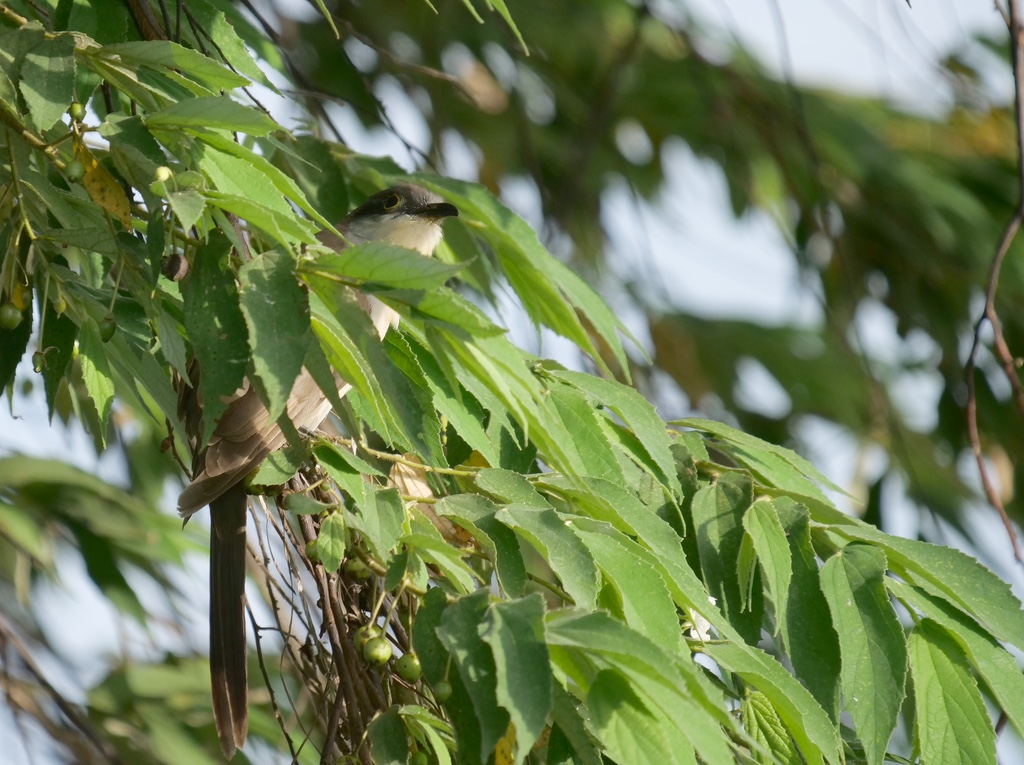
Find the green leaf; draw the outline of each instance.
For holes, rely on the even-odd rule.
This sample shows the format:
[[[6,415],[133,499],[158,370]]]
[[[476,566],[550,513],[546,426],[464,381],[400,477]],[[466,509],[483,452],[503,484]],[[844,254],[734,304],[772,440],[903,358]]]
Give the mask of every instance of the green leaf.
[[[354,282],[370,282],[408,290],[431,290],[442,286],[461,270],[461,266],[446,264],[407,248],[380,241],[374,241],[347,247],[340,251],[320,252],[312,259],[302,263],[300,271],[330,279],[337,279],[347,284]]]
[[[719,422],[697,418],[688,418],[675,421],[669,424],[692,428],[716,436],[720,447],[753,473],[771,486],[811,497],[827,504],[831,504],[816,484],[820,484],[832,490],[846,494],[843,490],[818,471],[811,463],[791,450],[767,442]]]
[[[931,765],[996,765],[995,734],[982,697],[961,650],[945,630],[932,620],[926,618],[916,626],[909,639],[909,652],[916,709],[915,724],[915,740],[923,761]]]
[[[187,127],[221,129],[240,132],[255,136],[261,136],[283,128],[261,111],[241,104],[233,100],[228,96],[212,96],[185,99],[153,112],[144,117],[145,123],[151,128],[164,128]]]
[[[406,765],[408,760],[409,746],[405,726],[398,712],[397,707],[392,706],[372,720],[367,729],[370,747],[370,755],[374,765]]]
[[[784,644],[791,660],[795,673],[835,722],[839,719],[840,676],[841,661],[839,641],[830,616],[829,604],[822,591],[819,569],[816,556],[811,544],[808,513],[806,508],[787,498],[777,498],[773,503],[788,540],[792,570],[785,611],[776,611]]]
[[[568,454],[569,465],[561,465],[564,472],[597,477],[619,485],[625,485],[626,481],[607,436],[598,420],[598,415],[592,402],[578,390],[568,385],[555,384],[550,389],[550,399],[564,426],[565,430],[574,437],[562,445]]]
[[[1024,678],[1013,656],[966,614],[941,598],[931,595],[920,588],[911,586],[888,577],[885,582],[890,591],[910,608],[920,611],[944,628],[964,652],[977,673],[984,681],[995,700],[1001,705],[1007,716],[1019,732],[1024,732]]]
[[[100,55],[115,55],[129,68],[145,67],[159,71],[167,69],[187,74],[213,91],[222,89],[229,90],[249,84],[248,79],[232,71],[196,50],[165,40],[150,40],[107,45],[103,47]]]
[[[114,385],[98,326],[91,317],[85,317],[79,331],[79,358],[86,389],[95,407],[100,427],[95,435],[101,443],[105,443],[106,426],[114,398]]]
[[[525,476],[510,470],[498,468],[486,468],[477,472],[474,481],[480,490],[498,498],[508,504],[519,504],[538,509],[550,508],[551,504],[541,495]]]
[[[747,683],[767,696],[796,742],[809,765],[817,765],[825,761],[837,764],[843,762],[838,732],[828,716],[807,690],[776,661],[758,649],[741,643],[724,642],[704,645],[702,650],[725,670],[736,673]]]
[[[217,191],[207,190],[204,195],[208,203],[245,220],[264,231],[280,243],[291,246],[297,242],[310,243],[313,239],[313,224],[303,218],[298,217],[290,210],[275,209],[241,194],[229,194]]]
[[[184,230],[188,231],[199,221],[206,207],[206,199],[195,190],[189,189],[181,191],[169,191],[167,195],[168,203]]]
[[[551,256],[540,242],[535,231],[481,186],[434,176],[416,175],[417,182],[442,194],[458,207],[463,218],[481,224],[475,230],[493,249],[512,287],[523,303],[525,309],[533,321],[548,326],[557,333],[573,341],[589,354],[603,370],[609,371],[606,363],[580,318],[584,317],[608,348],[619,367],[628,375],[628,363],[618,333],[630,336],[623,323],[588,285],[566,266]]]
[[[382,561],[386,561],[399,541],[405,529],[406,517],[404,504],[397,490],[393,488],[382,489],[367,483],[363,488],[362,497],[356,497],[359,512],[346,514],[346,520],[353,529],[360,532],[376,557]]]
[[[885,755],[888,742],[896,725],[905,690],[907,655],[905,634],[890,601],[884,581],[887,568],[884,554],[875,547],[850,543],[826,561],[821,571],[822,589],[828,601],[840,643],[842,660],[842,684],[844,708],[852,717],[858,737],[863,745],[867,765],[880,765]]]
[[[484,497],[472,493],[443,497],[435,506],[435,511],[438,515],[456,520],[459,525],[469,530],[485,549],[493,562],[499,585],[507,596],[515,598],[524,595],[527,583],[527,574],[518,540],[514,532],[494,518],[500,507]]]
[[[462,551],[445,540],[432,522],[417,511],[410,522],[411,532],[402,537],[401,543],[405,548],[436,568],[455,591],[467,594],[477,589],[482,582],[481,577],[465,562]]]
[[[58,315],[50,301],[43,299],[45,287],[40,285],[37,296],[42,314],[41,335],[39,345],[40,350],[44,355],[45,362],[42,371],[43,380],[49,416],[52,420],[55,409],[57,395],[61,384],[65,382],[66,371],[73,356],[74,346],[78,332],[78,328],[66,313]]]
[[[772,503],[764,500],[757,500],[744,515],[742,523],[756,553],[760,567],[762,579],[771,598],[776,612],[776,633],[780,630],[787,611],[789,591],[793,575],[791,554],[785,532]]]
[[[578,535],[590,551],[603,575],[605,586],[614,590],[620,602],[625,622],[671,653],[679,643],[681,634],[675,607],[664,580],[651,560],[651,556],[636,543],[604,524],[579,518],[576,522]]]
[[[473,705],[480,731],[480,761],[486,762],[498,741],[506,734],[510,719],[509,713],[497,704],[497,679],[495,661],[491,649],[480,636],[485,627],[488,608],[488,590],[482,589],[471,595],[465,596],[452,603],[444,612],[437,630],[437,635],[450,654]],[[476,752],[468,752],[468,756],[475,757]]]
[[[217,191],[229,196],[244,198],[250,202],[284,216],[294,214],[283,193],[268,175],[266,168],[270,168],[271,173],[280,172],[264,161],[259,166],[250,156],[237,156],[235,151],[230,153],[213,147],[208,143],[202,143],[195,148],[194,155],[198,160],[198,167],[210,180]],[[198,135],[212,138],[218,134],[206,130]],[[225,137],[221,144],[233,144]]]
[[[755,690],[745,698],[740,709],[744,727],[754,741],[776,759],[764,757],[758,752],[754,752],[754,759],[758,764],[771,765],[775,762],[788,763],[800,763],[801,759],[792,739],[767,696]]]
[[[512,528],[542,553],[548,564],[561,581],[562,586],[571,597],[576,605],[585,608],[593,608],[596,603],[600,580],[600,575],[591,554],[574,530],[571,519],[564,519],[551,509],[539,509],[517,504],[512,504],[496,512],[495,519]]]
[[[211,38],[216,50],[231,68],[278,94],[277,89],[253,59],[238,32],[222,11],[215,8],[205,0],[192,0],[189,5],[190,12],[195,16],[201,29]],[[273,65],[273,60],[279,57],[279,51],[269,45],[269,41],[264,38],[260,42],[267,43],[262,50],[258,50],[258,45],[253,46],[265,59]],[[247,23],[239,18],[238,21],[241,29],[248,27]]]
[[[290,391],[303,366],[307,348],[311,340],[309,307],[307,298],[295,277],[295,261],[291,256],[276,250],[271,250],[251,260],[239,270],[240,288],[240,307],[246,320],[254,369],[260,388],[266,399],[270,420],[276,420],[284,412]]]
[[[570,371],[558,370],[550,373],[554,377],[569,383],[583,391],[600,405],[614,411],[635,434],[656,467],[655,477],[675,495],[679,495],[681,491],[673,457],[670,451],[671,440],[663,420],[658,415],[653,405],[633,388],[588,374]]]
[[[75,42],[72,34],[58,34],[47,37],[27,52],[21,66],[18,84],[35,126],[40,131],[47,131],[60,119],[74,98],[75,62]]]
[[[743,608],[744,600],[738,577],[738,561],[743,538],[742,517],[752,503],[750,480],[730,474],[724,474],[713,484],[700,489],[694,496],[691,505],[704,581],[709,593],[716,599],[718,607],[747,642],[755,646],[759,640],[763,613],[763,599],[760,589],[756,589],[747,610]]]
[[[594,731],[614,761],[639,765],[671,765],[696,762],[691,748],[676,726],[666,725],[645,704],[625,677],[612,670],[603,670],[597,675],[587,694],[586,701]]]
[[[321,524],[315,543],[315,550],[320,561],[327,572],[332,572],[337,570],[346,553],[346,526],[344,516],[340,513],[331,513]]]
[[[204,402],[202,442],[206,442],[214,430],[216,422],[226,407],[225,401],[243,384],[248,360],[248,346],[246,325],[239,303],[234,277],[226,260],[231,247],[226,237],[218,233],[210,236],[209,241],[198,249],[189,273],[181,284],[185,307],[185,325],[201,368],[200,387]]]
[[[282,486],[294,477],[305,461],[305,448],[301,443],[294,446],[289,445],[268,455],[260,464],[256,472],[248,479],[248,483],[253,486],[270,487]]]
[[[1008,584],[1000,579],[976,560],[957,550],[928,543],[891,536],[855,519],[843,515],[842,524],[831,527],[832,531],[852,540],[864,541],[884,549],[891,570],[911,583],[922,587],[931,594],[937,595],[971,615],[995,636],[1024,650],[1024,610]]]
[[[496,603],[489,608],[483,622],[481,636],[491,647],[496,669],[496,695],[498,704],[508,712],[515,728],[517,753],[514,762],[521,763],[543,731],[553,705],[552,690],[553,680],[547,648],[544,639],[543,617],[545,609],[542,597],[536,593],[526,598]]]

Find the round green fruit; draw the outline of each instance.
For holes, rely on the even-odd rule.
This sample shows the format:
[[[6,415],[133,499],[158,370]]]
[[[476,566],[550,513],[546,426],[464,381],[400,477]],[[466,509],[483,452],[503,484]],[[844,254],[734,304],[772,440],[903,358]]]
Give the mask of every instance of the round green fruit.
[[[85,176],[85,165],[80,161],[76,159],[67,163],[65,170],[65,175],[69,181],[78,183]]]
[[[0,327],[8,330],[12,330],[18,327],[21,323],[23,319],[22,311],[17,308],[13,303],[5,303],[0,308]]]
[[[360,559],[355,557],[347,560],[344,566],[344,570],[347,575],[355,579],[360,580],[366,579],[370,577],[372,573],[371,569]]]
[[[375,625],[366,625],[356,630],[353,641],[358,651],[362,652],[369,641],[375,638],[379,638],[382,633],[379,627]]]
[[[31,359],[33,368],[36,373],[41,373],[46,365],[45,355],[42,351],[35,351],[32,355]]]
[[[414,683],[418,681],[422,674],[422,667],[420,661],[415,653],[406,653],[396,661],[396,669],[400,677],[407,682]]]
[[[82,122],[85,118],[86,114],[86,110],[83,104],[77,101],[73,101],[68,110],[70,117],[76,122]]]
[[[452,693],[452,686],[447,681],[442,680],[432,686],[433,694],[437,701],[443,703],[451,697]]]
[[[364,658],[368,663],[376,665],[383,665],[391,658],[393,650],[390,642],[385,637],[376,637],[369,640],[363,648],[363,654]]]
[[[101,340],[105,343],[110,341],[114,335],[117,328],[116,322],[112,316],[108,315],[101,320],[99,325],[99,329]]]
[[[429,765],[429,759],[426,753],[420,749],[410,755],[409,762],[410,765]]]

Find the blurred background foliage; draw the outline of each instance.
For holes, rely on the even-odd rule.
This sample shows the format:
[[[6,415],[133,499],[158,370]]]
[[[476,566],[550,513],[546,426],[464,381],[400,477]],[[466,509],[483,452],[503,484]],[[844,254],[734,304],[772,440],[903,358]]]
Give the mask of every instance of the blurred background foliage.
[[[514,14],[530,55],[502,24],[477,24],[459,2],[437,4],[438,19],[426,4],[402,3],[382,14],[375,3],[338,3],[337,12],[351,37],[338,47],[321,21],[284,25],[300,76],[324,95],[351,105],[366,128],[393,128],[377,95],[397,84],[418,108],[429,130],[423,162],[445,167],[453,143],[469,149],[480,181],[496,190],[516,178],[528,180],[541,202],[546,243],[627,311],[639,310],[646,319],[653,365],[638,362],[639,384],[652,399],[672,400],[656,371],[664,371],[693,408],[731,420],[747,432],[806,451],[802,436],[809,419],[834,425],[855,444],[858,458],[883,453],[882,467],[858,474],[858,511],[884,526],[894,508],[881,505],[883,495],[907,507],[900,491],[884,494],[881,486],[895,478],[917,511],[933,514],[970,535],[962,520],[976,495],[976,470],[967,461],[964,366],[994,248],[1019,198],[1011,94],[990,88],[998,78],[976,66],[1009,67],[1006,40],[980,37],[940,62],[952,104],[932,115],[910,114],[881,100],[781,83],[739,45],[726,46],[691,17],[685,3],[586,2],[517,2]],[[821,311],[815,320],[787,326],[696,316],[673,296],[673,284],[651,283],[645,271],[623,273],[602,212],[610,190],[624,185],[656,214],[670,215],[665,147],[678,141],[720,169],[735,216],[762,210],[773,217]],[[977,384],[980,435],[1010,513],[1019,522],[1023,506],[1017,492],[1023,431],[1008,407],[1009,385],[994,359],[983,350]],[[1012,351],[1024,348],[1020,246],[1013,247],[1000,281],[996,304]],[[785,392],[785,402],[768,414],[737,395],[752,360]],[[873,355],[862,339],[864,313],[883,306],[903,343],[895,354]],[[894,388],[910,383],[915,417],[894,396]],[[681,269],[668,278],[687,280]]]

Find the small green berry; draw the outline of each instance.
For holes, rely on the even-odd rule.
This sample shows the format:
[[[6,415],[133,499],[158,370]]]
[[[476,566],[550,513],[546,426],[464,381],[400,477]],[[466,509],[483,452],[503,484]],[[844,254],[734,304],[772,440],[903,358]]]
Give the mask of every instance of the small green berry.
[[[442,680],[432,686],[433,693],[434,697],[437,701],[442,703],[446,701],[451,697],[453,689],[448,681]]]
[[[84,105],[77,101],[73,101],[68,110],[70,117],[76,122],[81,122],[85,119],[86,113]]]
[[[166,166],[159,166],[155,172],[155,182],[166,183],[173,175],[172,170]]]
[[[81,161],[76,159],[67,163],[65,170],[65,175],[69,181],[78,183],[85,176],[85,167]]]
[[[417,750],[416,752],[412,753],[409,759],[409,765],[429,765],[429,759],[426,753],[421,750]]]
[[[117,328],[116,320],[110,315],[106,315],[101,321],[99,325],[99,329],[101,340],[105,343],[110,341],[114,335]]]
[[[366,625],[356,630],[353,641],[358,651],[362,652],[368,642],[372,639],[379,637],[382,633],[379,627],[375,625]]]
[[[62,315],[67,309],[67,302],[62,296],[58,296],[54,301],[53,306],[55,311],[58,315]]]
[[[396,669],[400,677],[407,682],[414,683],[418,681],[422,674],[422,667],[420,661],[415,653],[406,653],[396,661]]]
[[[33,353],[31,358],[34,371],[40,374],[46,365],[45,354],[39,350]]]
[[[18,307],[12,303],[5,303],[0,308],[0,327],[8,330],[12,330],[18,327],[21,323],[23,319],[22,311],[18,309]]]
[[[353,557],[346,561],[344,568],[345,573],[354,579],[361,580],[369,578],[373,572],[361,559]]]
[[[306,543],[305,548],[305,554],[307,559],[311,562],[315,563],[320,561],[320,557],[316,538]]]
[[[385,664],[392,656],[392,647],[390,642],[384,637],[376,637],[369,640],[363,648],[363,657],[369,664],[381,665]]]

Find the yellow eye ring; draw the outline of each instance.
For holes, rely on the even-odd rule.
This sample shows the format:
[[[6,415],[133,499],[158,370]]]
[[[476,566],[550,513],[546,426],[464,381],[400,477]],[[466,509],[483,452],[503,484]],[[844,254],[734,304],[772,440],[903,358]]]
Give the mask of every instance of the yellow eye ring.
[[[383,208],[385,211],[390,212],[398,208],[401,203],[401,197],[397,194],[393,194],[384,201]]]

